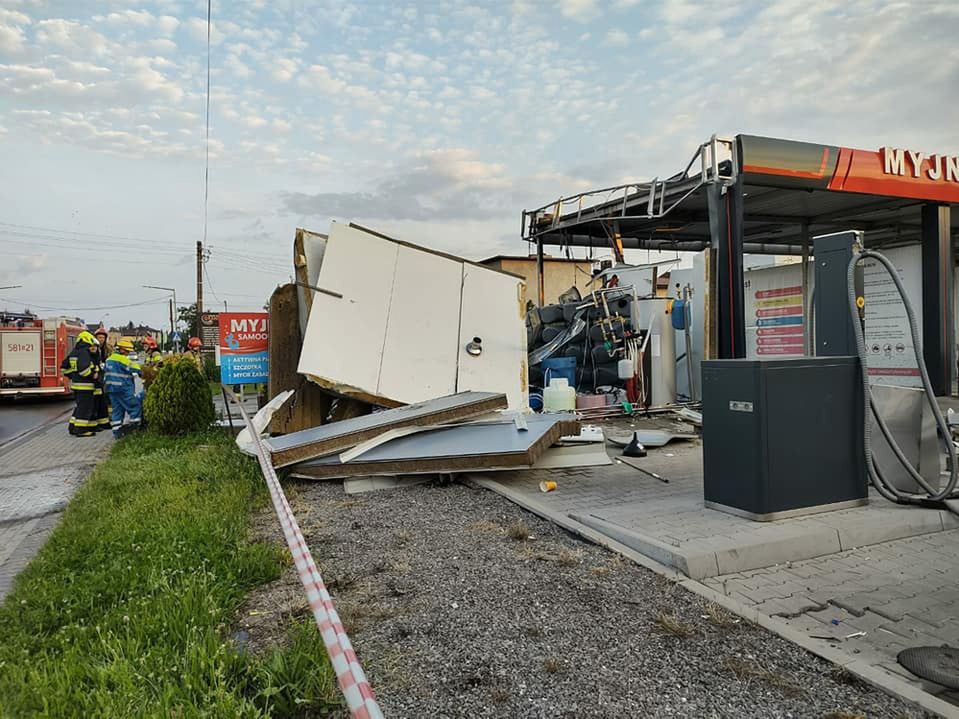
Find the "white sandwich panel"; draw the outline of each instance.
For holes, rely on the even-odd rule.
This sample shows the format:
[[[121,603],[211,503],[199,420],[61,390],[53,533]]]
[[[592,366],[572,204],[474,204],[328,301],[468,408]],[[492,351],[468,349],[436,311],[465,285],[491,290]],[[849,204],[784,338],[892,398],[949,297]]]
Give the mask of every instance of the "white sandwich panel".
[[[349,394],[376,395],[389,313],[398,247],[397,243],[333,222],[317,281],[320,290],[315,292],[297,372],[308,376],[331,389]]]
[[[407,403],[453,394],[456,390],[456,371],[460,297],[464,263],[442,256],[399,244],[393,281],[377,394]]]
[[[468,264],[464,264],[460,331],[457,391],[480,391],[501,392],[507,394],[510,409],[525,410],[528,405],[528,381],[525,315],[522,299],[523,279]],[[476,338],[483,351],[475,356],[468,353],[465,347]]]

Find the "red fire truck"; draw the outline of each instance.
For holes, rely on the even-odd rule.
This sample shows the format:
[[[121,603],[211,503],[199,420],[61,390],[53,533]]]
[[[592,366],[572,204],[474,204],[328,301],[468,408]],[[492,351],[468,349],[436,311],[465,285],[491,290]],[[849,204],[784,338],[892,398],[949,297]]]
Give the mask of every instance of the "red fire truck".
[[[0,318],[0,396],[71,396],[69,381],[61,376],[60,364],[74,346],[77,336],[87,328],[78,320],[60,317],[48,319],[26,318]]]

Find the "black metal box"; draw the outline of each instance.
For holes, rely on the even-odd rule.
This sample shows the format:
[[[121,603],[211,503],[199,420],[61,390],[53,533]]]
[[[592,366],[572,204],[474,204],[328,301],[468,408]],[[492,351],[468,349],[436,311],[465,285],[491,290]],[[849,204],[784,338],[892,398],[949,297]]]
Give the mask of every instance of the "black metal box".
[[[763,521],[862,504],[867,500],[866,472],[862,457],[863,425],[862,385],[858,358],[841,356],[774,360],[711,360],[702,362],[704,496],[707,506]]]

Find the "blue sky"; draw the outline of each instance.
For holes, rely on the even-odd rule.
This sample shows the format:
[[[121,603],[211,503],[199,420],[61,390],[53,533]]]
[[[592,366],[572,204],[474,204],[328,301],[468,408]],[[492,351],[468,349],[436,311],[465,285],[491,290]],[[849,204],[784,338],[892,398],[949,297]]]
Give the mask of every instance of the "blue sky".
[[[886,144],[948,154],[959,152],[959,3],[779,0],[732,3],[625,0],[381,2],[213,2],[212,102],[207,305],[255,308],[288,276],[294,227],[324,231],[331,218],[358,221],[414,242],[474,258],[527,250],[519,239],[520,211],[579,190],[675,173],[710,134],[746,132],[871,148]],[[112,2],[2,0],[0,15],[0,285],[23,284],[22,290],[0,291],[0,304],[75,309],[88,319],[164,321],[162,293],[141,289],[142,284],[176,286],[180,303],[193,298],[195,241],[202,238],[203,207],[206,2],[171,0]],[[82,308],[149,302],[134,308],[83,311]]]

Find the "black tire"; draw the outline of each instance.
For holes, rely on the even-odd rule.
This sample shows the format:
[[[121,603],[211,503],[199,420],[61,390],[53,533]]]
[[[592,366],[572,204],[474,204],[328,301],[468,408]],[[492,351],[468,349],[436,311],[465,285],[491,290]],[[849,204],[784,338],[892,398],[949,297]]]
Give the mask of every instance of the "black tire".
[[[576,303],[570,303],[562,305],[563,309],[564,319],[568,324],[572,322],[577,311],[579,305]]]
[[[540,308],[540,316],[543,323],[547,324],[564,321],[563,309],[563,305],[547,305]]]

